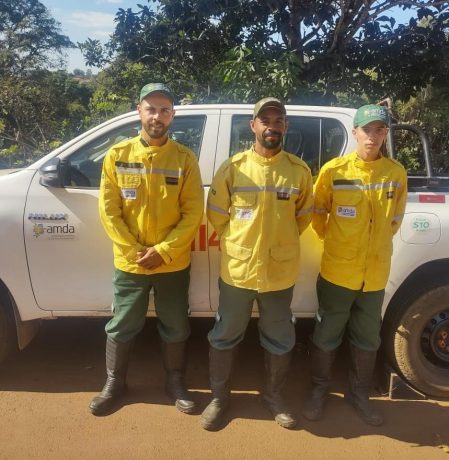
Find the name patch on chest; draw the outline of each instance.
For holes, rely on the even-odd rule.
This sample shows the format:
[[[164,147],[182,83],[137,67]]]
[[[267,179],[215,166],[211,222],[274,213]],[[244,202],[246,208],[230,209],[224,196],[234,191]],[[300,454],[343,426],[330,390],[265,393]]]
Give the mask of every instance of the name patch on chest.
[[[251,220],[253,217],[253,209],[245,208],[235,208],[235,217],[238,219],[247,220]]]
[[[172,177],[166,176],[165,179],[166,184],[169,185],[178,185],[178,181],[179,181],[177,177]]]
[[[336,210],[336,214],[341,217],[350,218],[356,218],[357,214],[357,212],[356,207],[350,206],[337,206]]]
[[[277,192],[277,200],[289,200],[290,198],[290,194],[287,192]]]
[[[135,200],[137,196],[137,191],[136,189],[128,188],[122,188],[121,190],[121,194],[124,199],[131,200]]]

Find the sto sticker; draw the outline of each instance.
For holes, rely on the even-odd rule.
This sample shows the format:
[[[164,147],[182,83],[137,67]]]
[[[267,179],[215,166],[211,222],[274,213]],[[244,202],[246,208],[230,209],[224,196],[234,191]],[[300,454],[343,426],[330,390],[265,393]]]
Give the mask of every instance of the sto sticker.
[[[427,218],[423,217],[416,217],[412,224],[412,227],[415,232],[420,232],[420,233],[424,232],[428,232],[431,228],[431,223]]]

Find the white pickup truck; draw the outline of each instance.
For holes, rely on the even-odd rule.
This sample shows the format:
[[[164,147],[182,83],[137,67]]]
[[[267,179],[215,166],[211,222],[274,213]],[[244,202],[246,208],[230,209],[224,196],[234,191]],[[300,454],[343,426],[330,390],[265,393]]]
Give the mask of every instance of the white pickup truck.
[[[103,158],[110,147],[121,140],[137,135],[140,126],[137,112],[132,112],[115,118],[81,135],[24,169],[0,177],[0,361],[16,348],[23,349],[34,335],[41,320],[73,316],[90,317],[111,315],[111,280],[113,269],[111,244],[100,224],[97,208],[98,191]],[[383,346],[390,363],[411,386],[428,395],[439,397],[449,397],[449,190],[443,178],[433,177],[426,137],[416,130],[422,156],[416,171],[409,171],[409,193],[406,213],[400,232],[395,236],[392,266],[384,303]],[[217,168],[229,156],[251,145],[254,137],[249,128],[252,105],[192,105],[179,107],[170,133],[174,139],[190,147],[197,155],[206,192]],[[333,157],[348,153],[356,147],[351,132],[354,109],[332,107],[288,106],[289,129],[285,141],[285,149],[302,157],[309,164],[315,177],[321,165]],[[190,304],[192,316],[212,316],[217,307],[218,299],[217,281],[219,266],[218,238],[205,219],[192,246],[193,252]],[[315,287],[322,246],[310,227],[302,237],[301,272],[296,287],[292,308],[296,317],[313,318],[317,306]],[[397,124],[389,137],[390,151],[394,151],[395,135],[399,129],[414,129]],[[151,301],[148,314],[155,313]]]

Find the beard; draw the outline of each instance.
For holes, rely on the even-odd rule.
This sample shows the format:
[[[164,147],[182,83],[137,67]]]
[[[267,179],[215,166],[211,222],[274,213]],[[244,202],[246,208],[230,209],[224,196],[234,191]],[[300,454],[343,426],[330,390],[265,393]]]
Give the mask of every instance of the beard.
[[[283,138],[282,134],[278,132],[269,132],[268,134],[264,133],[260,138],[259,140],[262,146],[268,149],[273,150],[278,148],[282,145]],[[271,137],[271,139],[267,138]]]
[[[158,139],[162,138],[166,135],[169,128],[169,126],[166,126],[162,124],[159,124],[155,126],[154,125],[148,126],[150,125],[144,126],[144,129],[148,136],[153,139]]]

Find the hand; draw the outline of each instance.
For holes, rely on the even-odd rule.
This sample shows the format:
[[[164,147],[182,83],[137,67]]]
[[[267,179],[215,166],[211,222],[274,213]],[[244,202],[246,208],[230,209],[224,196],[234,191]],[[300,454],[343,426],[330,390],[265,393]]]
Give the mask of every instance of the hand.
[[[152,247],[151,247],[141,251],[137,252],[137,256],[136,263],[140,266],[150,270],[156,269],[157,268],[164,263],[163,259],[157,251]]]

